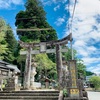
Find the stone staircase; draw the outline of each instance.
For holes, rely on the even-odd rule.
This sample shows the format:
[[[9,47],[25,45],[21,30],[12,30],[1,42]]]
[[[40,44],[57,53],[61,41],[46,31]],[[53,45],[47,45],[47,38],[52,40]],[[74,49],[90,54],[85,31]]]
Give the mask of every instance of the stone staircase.
[[[59,91],[14,91],[12,92],[0,91],[0,100],[58,100],[59,95]]]

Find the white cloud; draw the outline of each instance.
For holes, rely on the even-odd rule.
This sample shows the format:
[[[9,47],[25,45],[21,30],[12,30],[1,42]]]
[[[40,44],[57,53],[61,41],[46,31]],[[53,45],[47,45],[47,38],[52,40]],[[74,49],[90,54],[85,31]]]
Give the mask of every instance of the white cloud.
[[[67,10],[68,12],[68,7],[69,9],[68,4],[65,5],[65,10]]]
[[[52,4],[51,0],[41,0],[41,1],[44,6],[47,5],[51,5]]]
[[[65,3],[68,1],[66,0],[61,1],[64,3]]]
[[[74,44],[76,47],[80,47],[81,46],[82,47],[86,45],[86,43],[82,40],[77,40],[77,42],[76,40]]]
[[[15,5],[19,5],[23,3],[23,0],[9,0],[9,2],[15,4]]]
[[[23,0],[0,0],[0,9],[6,9],[10,8],[12,4],[16,5],[20,5],[23,4]]]
[[[100,74],[100,64],[96,64],[98,65],[87,68],[87,70],[91,71],[97,74]]]
[[[42,4],[44,5],[48,5],[60,3],[64,3],[63,4],[67,2],[67,0],[41,0]]]
[[[88,49],[88,51],[96,51],[97,50],[96,47],[92,46],[89,46]]]
[[[57,26],[61,26],[65,21],[65,17],[64,15],[61,19],[61,17],[57,19],[55,23]]]
[[[67,0],[51,0],[55,3],[62,2],[62,3],[66,3]]]
[[[92,56],[90,55],[95,52],[96,50],[97,52],[97,48],[93,46],[88,46],[88,44],[83,40],[78,39],[74,42],[73,46],[77,51],[79,55],[83,56],[84,57]]]
[[[85,57],[81,59],[84,61],[85,65],[88,65],[98,63],[100,62],[100,58],[92,57]]]
[[[58,6],[54,7],[54,11],[57,11],[60,7],[60,5],[56,5]]]
[[[13,28],[13,32],[16,39],[19,40],[18,36],[16,32],[17,27],[14,25]]]
[[[8,1],[5,1],[1,0],[0,3],[0,8],[8,8],[9,6],[10,5],[6,2]],[[5,6],[4,7],[4,5],[5,5]]]
[[[79,2],[77,2],[74,16],[73,23],[72,31],[73,35],[73,38],[75,42],[73,44],[74,49],[76,49],[78,53],[79,56],[83,58],[82,59],[85,63],[87,66],[88,67],[92,66],[95,72],[100,72],[100,63],[100,58],[98,56],[100,55],[99,50],[100,47],[99,46],[97,43],[100,43],[100,0],[77,0]],[[75,1],[75,0],[71,0],[70,13],[72,15],[74,5],[73,5]],[[66,10],[68,10],[67,5],[65,7]],[[67,34],[69,34],[68,30],[66,33]],[[95,65],[94,67],[93,65],[94,63]],[[99,67],[98,69],[96,66],[97,66]],[[97,68],[95,70],[95,67]],[[71,20],[70,18],[69,21]]]

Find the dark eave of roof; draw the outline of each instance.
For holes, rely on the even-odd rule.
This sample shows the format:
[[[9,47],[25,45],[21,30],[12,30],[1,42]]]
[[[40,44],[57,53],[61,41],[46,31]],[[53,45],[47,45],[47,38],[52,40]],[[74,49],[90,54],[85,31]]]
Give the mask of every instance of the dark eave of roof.
[[[17,67],[16,65],[13,65],[4,61],[1,61],[0,59],[0,67],[1,69],[12,70],[13,71],[14,70],[19,73],[20,73],[20,71]]]
[[[9,68],[6,66],[4,66],[0,65],[0,69],[12,70],[13,71],[15,69]]]
[[[0,63],[7,65],[10,64],[4,61],[0,60]]]

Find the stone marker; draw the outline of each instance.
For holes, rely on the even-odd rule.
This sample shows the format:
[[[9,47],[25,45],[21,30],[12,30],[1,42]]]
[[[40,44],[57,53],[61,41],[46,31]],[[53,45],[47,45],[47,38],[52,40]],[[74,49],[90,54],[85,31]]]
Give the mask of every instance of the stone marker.
[[[86,96],[84,96],[83,88],[82,84],[83,85],[81,81],[78,79],[77,74],[76,60],[69,60],[68,63],[69,75],[69,79],[67,81],[67,85],[68,97],[65,97],[64,100],[88,100],[88,97]]]

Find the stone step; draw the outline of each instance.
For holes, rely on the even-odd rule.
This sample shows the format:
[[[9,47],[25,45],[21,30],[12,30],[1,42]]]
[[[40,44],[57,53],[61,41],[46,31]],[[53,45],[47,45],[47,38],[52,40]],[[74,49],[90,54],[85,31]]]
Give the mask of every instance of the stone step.
[[[37,99],[41,100],[42,99],[47,100],[58,99],[58,96],[0,96],[0,99],[4,100],[5,99],[10,99],[8,100],[12,99],[10,100],[15,99],[27,99],[27,100],[31,99],[36,100]]]
[[[59,93],[59,91],[38,91],[32,90],[34,91],[0,91],[0,93]]]
[[[79,98],[72,98],[68,97],[67,99],[65,96],[64,100],[87,100],[89,99],[85,97]]]
[[[43,98],[39,99],[0,99],[1,100],[58,100],[58,98],[56,99],[48,99],[50,98],[46,99],[41,99]]]
[[[58,100],[59,95],[59,91],[0,91],[0,100]]]
[[[46,92],[48,93],[0,93],[0,96],[13,96],[11,95],[16,96],[59,96],[59,93],[50,93]]]

